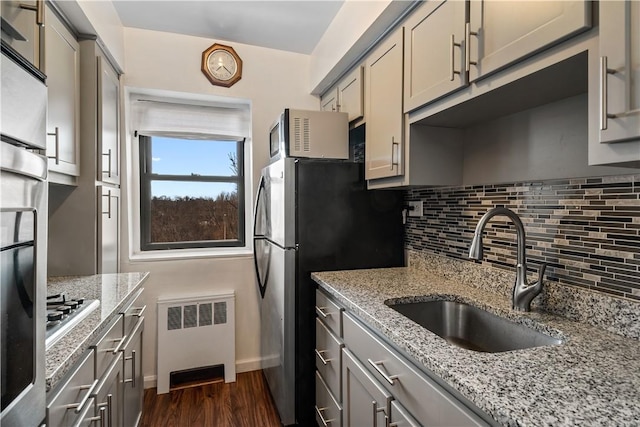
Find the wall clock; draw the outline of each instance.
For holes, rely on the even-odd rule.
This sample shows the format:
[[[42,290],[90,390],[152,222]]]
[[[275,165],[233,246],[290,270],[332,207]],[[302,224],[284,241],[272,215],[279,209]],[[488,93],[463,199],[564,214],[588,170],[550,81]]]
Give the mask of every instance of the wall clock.
[[[242,73],[242,60],[232,47],[215,43],[203,52],[201,70],[213,85],[227,87],[231,86],[241,79]]]

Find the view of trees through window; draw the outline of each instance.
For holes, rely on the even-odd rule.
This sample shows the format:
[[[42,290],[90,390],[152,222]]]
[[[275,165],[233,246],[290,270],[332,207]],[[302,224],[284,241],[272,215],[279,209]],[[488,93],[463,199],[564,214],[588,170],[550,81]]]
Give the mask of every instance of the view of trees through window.
[[[200,247],[221,246],[243,240],[242,208],[240,199],[242,180],[241,144],[236,141],[213,141],[150,137],[141,144],[146,161],[146,172],[141,174],[142,217],[147,233],[142,233],[142,245],[152,249],[179,248],[181,243],[189,247]]]

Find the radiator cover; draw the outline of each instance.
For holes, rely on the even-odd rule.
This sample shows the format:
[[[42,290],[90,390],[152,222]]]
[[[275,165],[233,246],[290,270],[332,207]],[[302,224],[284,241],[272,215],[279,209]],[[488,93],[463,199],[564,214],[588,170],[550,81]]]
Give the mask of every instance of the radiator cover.
[[[233,291],[223,293],[190,295],[177,297],[162,297],[157,300],[158,337],[157,366],[157,394],[169,393],[171,372],[223,364],[224,368],[225,382],[236,382],[235,355],[235,295]]]

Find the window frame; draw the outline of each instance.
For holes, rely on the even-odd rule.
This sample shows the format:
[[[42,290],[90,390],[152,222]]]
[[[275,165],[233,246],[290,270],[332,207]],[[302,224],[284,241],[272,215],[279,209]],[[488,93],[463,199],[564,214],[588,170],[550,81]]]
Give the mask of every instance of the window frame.
[[[140,239],[140,251],[142,252],[217,248],[244,248],[246,244],[246,211],[245,188],[245,148],[246,138],[223,140],[236,142],[237,175],[222,176],[214,175],[180,175],[156,174],[149,172],[148,165],[152,165],[152,137],[162,137],[162,135],[150,135],[138,134],[140,209],[139,221]],[[154,243],[150,241],[151,237],[151,184],[154,181],[201,182],[210,182],[233,183],[237,184],[238,202],[238,239],[230,240],[209,240]],[[182,137],[177,139],[209,140],[213,141],[222,139],[214,136],[200,135],[196,138]]]

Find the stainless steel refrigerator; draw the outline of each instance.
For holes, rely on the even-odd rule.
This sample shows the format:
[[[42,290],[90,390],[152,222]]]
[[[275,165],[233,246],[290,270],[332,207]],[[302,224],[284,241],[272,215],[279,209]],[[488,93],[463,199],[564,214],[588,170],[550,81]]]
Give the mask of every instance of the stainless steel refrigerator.
[[[367,191],[362,163],[313,159],[283,158],[272,163],[263,169],[256,200],[254,223],[254,247],[256,272],[261,300],[261,352],[264,373],[283,425],[311,426],[315,424],[314,411],[315,285],[309,274],[314,271],[320,271],[399,266],[403,265],[402,192],[389,190]]]

